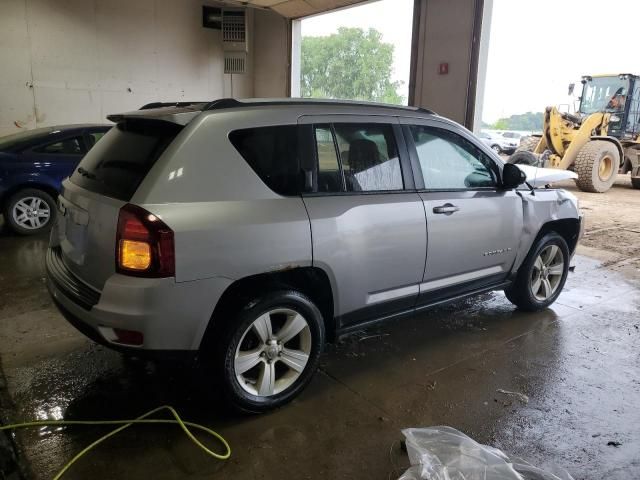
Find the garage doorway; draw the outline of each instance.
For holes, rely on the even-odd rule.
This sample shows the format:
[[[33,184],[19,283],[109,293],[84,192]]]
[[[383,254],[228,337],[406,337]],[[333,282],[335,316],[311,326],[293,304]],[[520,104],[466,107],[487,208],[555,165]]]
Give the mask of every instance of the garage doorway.
[[[404,105],[408,102],[414,0],[380,0],[294,21],[292,29],[292,41],[291,96],[296,97],[341,99],[371,101]]]

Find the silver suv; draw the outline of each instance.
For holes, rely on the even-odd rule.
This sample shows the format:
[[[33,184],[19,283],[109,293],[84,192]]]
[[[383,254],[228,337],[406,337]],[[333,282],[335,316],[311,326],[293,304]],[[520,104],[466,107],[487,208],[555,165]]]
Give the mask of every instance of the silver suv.
[[[505,290],[507,298],[523,310],[539,310],[553,303],[561,292],[580,233],[581,219],[575,198],[562,190],[529,188],[520,167],[502,162],[489,148],[462,127],[427,110],[360,103],[287,100],[224,100],[208,103],[157,105],[108,118],[117,124],[92,149],[65,183],[46,261],[49,291],[63,315],[85,335],[110,347],[133,353],[193,355],[217,376],[216,382],[234,405],[247,411],[260,412],[283,404],[295,397],[312,378],[325,342],[365,326],[422,311],[434,305],[491,290]]]

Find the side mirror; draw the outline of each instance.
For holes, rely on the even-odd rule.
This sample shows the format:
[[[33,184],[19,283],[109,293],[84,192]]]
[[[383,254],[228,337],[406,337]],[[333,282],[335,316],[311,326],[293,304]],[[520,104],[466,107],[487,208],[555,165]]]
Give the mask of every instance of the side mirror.
[[[518,166],[514,164],[506,163],[503,168],[502,173],[502,187],[505,189],[512,189],[516,188],[526,182],[526,174]]]
[[[570,83],[568,87],[568,96],[569,96],[573,95],[575,87],[575,83]]]

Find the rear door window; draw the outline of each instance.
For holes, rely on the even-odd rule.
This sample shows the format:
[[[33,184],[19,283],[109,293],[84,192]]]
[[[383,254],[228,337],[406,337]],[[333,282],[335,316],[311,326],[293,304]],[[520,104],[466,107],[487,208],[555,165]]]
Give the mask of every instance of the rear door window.
[[[169,122],[154,120],[147,120],[127,119],[109,130],[104,136],[89,152],[80,163],[71,177],[71,181],[78,186],[97,193],[125,201],[129,201],[142,181],[160,156],[174,139],[183,127]]]
[[[79,137],[74,137],[65,139],[51,143],[36,148],[32,151],[39,153],[67,155],[80,155],[86,153],[86,150],[82,138],[78,136]]]
[[[298,125],[285,125],[283,126],[263,127],[237,130],[230,133],[229,138],[235,148],[261,179],[270,189],[279,194],[286,196],[299,194],[302,175],[298,153]]]
[[[347,191],[355,192],[364,191],[387,191],[402,190],[404,187],[399,157],[392,125],[377,124],[334,124],[337,145],[343,169]]]
[[[316,145],[316,150],[318,162],[318,192],[339,192],[343,191],[343,179],[338,159],[332,130],[329,125],[316,125],[314,129],[314,133]]]
[[[87,144],[89,151],[95,145],[97,141],[101,139],[105,134],[107,132],[103,131],[97,131],[91,132],[91,131],[87,133],[88,146]]]

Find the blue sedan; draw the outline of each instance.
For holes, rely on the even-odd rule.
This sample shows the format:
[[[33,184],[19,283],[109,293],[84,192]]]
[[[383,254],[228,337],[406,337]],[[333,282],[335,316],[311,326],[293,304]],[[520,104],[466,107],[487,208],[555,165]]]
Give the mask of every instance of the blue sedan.
[[[111,127],[107,125],[81,124],[40,128],[18,133],[0,138],[0,210],[4,214],[5,222],[16,233],[26,235],[42,232],[50,227],[56,215],[56,198],[61,188],[61,181],[71,174],[84,155]]]

